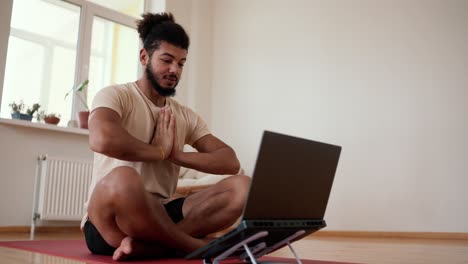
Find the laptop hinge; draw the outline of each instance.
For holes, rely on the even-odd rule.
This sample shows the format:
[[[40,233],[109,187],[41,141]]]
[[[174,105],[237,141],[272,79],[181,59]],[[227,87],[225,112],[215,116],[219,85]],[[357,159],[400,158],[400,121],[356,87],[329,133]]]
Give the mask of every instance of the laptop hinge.
[[[268,236],[268,231],[262,231],[255,234],[239,242],[226,250],[211,261],[211,258],[208,257],[204,259],[204,264],[219,264],[223,260],[230,256],[240,248],[244,248],[245,251],[246,252],[239,256],[240,260],[248,261],[254,264],[262,263],[256,260],[267,254],[286,245],[289,247],[295,258],[298,264],[303,264],[291,245],[291,241],[305,233],[305,230],[300,230],[292,235],[287,237],[279,242],[270,247],[267,247],[265,242],[261,242],[249,248],[248,243],[256,240],[260,238]]]

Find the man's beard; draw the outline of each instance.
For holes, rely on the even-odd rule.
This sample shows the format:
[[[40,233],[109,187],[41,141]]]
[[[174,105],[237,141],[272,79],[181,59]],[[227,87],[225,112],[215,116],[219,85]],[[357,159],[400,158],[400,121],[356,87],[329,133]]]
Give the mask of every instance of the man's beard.
[[[152,88],[156,90],[159,95],[166,97],[170,97],[175,96],[176,92],[175,86],[176,87],[178,83],[178,80],[176,83],[173,88],[164,88],[158,83],[156,74],[153,73],[151,69],[151,63],[148,63],[146,68],[145,70],[147,78],[151,84]]]

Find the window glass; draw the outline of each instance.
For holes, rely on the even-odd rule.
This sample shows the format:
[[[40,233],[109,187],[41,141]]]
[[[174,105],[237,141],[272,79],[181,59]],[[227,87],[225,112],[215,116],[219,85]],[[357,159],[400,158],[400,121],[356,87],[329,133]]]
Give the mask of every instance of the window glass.
[[[59,113],[61,114],[63,120],[67,119],[71,116],[72,106],[72,96],[68,96],[65,99],[65,95],[72,87],[74,80],[75,73],[72,71],[63,71],[63,69],[69,69],[74,68],[75,59],[75,51],[72,49],[61,47],[56,47],[54,51],[52,72],[58,74],[52,74],[51,79],[51,83],[49,93],[46,99],[48,100],[48,112]],[[65,126],[67,123],[61,123]],[[71,118],[76,119],[76,116]]]
[[[26,104],[31,106],[39,100],[43,79],[44,48],[42,46],[30,41],[26,41],[16,37],[10,36],[8,45],[9,45],[2,98],[1,111],[1,117],[7,118],[11,118],[11,111],[9,105],[13,101],[18,102],[22,101]]]
[[[78,38],[80,7],[74,5],[67,2],[55,0],[40,1],[34,0],[13,1],[11,27],[7,55],[5,77],[0,114],[3,117],[10,117],[11,110],[8,105],[12,102],[22,101],[29,106],[35,103],[40,103],[42,111],[59,113],[62,117],[61,124],[68,122],[71,110],[71,97],[64,100],[65,93],[73,86],[74,81],[76,54],[76,46]]]
[[[64,1],[56,0],[20,0],[18,1],[13,1],[13,9],[11,21],[11,27],[33,33],[35,33],[48,39],[53,39],[57,41],[62,41],[71,45],[76,45],[80,7]]]
[[[136,29],[131,28],[99,17],[94,17],[93,22],[93,28],[91,46],[91,54],[89,70],[89,81],[87,101],[90,107],[96,93],[102,88],[109,85],[135,81],[138,77],[139,53],[139,41]]]

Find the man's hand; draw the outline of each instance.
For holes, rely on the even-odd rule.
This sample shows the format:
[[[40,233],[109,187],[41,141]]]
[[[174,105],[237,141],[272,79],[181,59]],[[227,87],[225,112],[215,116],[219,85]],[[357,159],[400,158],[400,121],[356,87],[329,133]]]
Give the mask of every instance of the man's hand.
[[[183,152],[183,150],[180,146],[179,141],[177,135],[177,126],[174,126],[174,140],[172,150],[168,158],[170,161],[176,163],[174,162],[178,161],[178,154],[182,152]]]
[[[151,143],[153,145],[160,147],[162,151],[161,156],[162,160],[169,158],[170,153],[172,152],[174,141],[175,123],[173,114],[169,108],[162,108],[158,114],[158,117],[156,131],[153,139]]]

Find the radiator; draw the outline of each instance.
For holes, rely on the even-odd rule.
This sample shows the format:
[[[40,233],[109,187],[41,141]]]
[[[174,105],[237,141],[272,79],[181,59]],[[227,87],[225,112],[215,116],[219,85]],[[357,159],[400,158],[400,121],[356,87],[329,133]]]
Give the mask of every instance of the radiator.
[[[31,230],[31,236],[33,238],[35,222],[37,219],[46,220],[66,220],[76,221],[81,220],[84,213],[84,204],[87,198],[89,186],[91,182],[93,162],[88,160],[82,160],[71,158],[40,155],[37,162],[33,198],[33,206]]]

